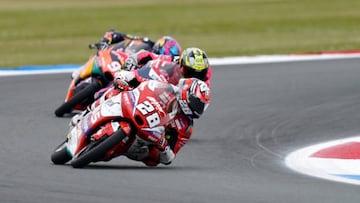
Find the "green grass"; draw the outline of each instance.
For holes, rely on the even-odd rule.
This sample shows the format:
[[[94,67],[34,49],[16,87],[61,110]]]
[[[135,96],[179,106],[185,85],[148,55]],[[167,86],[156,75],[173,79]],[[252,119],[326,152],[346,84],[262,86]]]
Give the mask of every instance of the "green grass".
[[[265,54],[282,54],[298,52],[313,52],[331,50],[339,50],[360,49],[360,1],[354,0],[331,1],[327,0],[198,0],[105,0],[101,1],[93,0],[0,0],[0,67],[14,67],[24,65],[63,64],[68,63],[84,63],[94,50],[87,50],[87,45],[98,41],[105,31],[114,28],[125,33],[149,37],[154,40],[164,35],[170,35],[176,38],[183,47],[195,46],[204,49],[210,57],[233,56]]]

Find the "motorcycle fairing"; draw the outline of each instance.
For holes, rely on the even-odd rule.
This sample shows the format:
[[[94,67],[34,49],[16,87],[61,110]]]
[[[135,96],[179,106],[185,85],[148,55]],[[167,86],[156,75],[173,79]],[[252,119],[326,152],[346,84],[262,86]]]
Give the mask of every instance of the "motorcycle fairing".
[[[110,135],[120,128],[120,124],[115,121],[107,122],[115,118],[123,117],[121,105],[121,94],[118,95],[113,97],[107,100],[101,105],[97,107],[92,111],[85,115],[81,121],[74,127],[73,127],[68,135],[68,149],[69,153],[73,156],[79,152],[85,146],[88,141],[88,136],[92,135],[96,136],[95,139],[99,139],[101,137],[106,134]],[[107,123],[103,127],[99,128],[103,123]],[[97,130],[94,134],[94,132],[97,128]]]
[[[68,89],[67,94],[65,98],[65,102],[69,101],[74,95],[76,93],[74,92],[78,86],[79,83],[82,82],[91,82],[92,78],[91,75],[95,74],[99,74],[99,70],[101,75],[101,71],[100,67],[98,67],[95,61],[95,56],[93,56],[81,67],[79,68],[81,69],[76,70],[72,73],[72,77],[73,79],[70,84]]]
[[[130,114],[134,116],[136,110],[135,105],[137,105],[137,102],[138,104],[140,94],[138,89],[133,89],[135,90],[129,91],[126,93],[128,94],[128,99],[126,99],[127,97],[126,97],[127,95],[124,95],[123,101],[127,102],[129,102],[124,104],[126,105],[130,105],[130,109],[132,109],[132,113]]]
[[[81,149],[85,146],[87,145],[86,138],[83,136],[81,136],[81,129],[79,125],[73,127],[67,136],[68,140],[66,144],[67,150],[69,154],[73,157]]]
[[[141,128],[140,131],[141,133],[146,135],[146,136],[151,142],[156,143],[161,141],[165,136],[165,128],[162,126],[156,126],[158,127],[148,128]],[[159,142],[158,144],[160,144]]]
[[[93,69],[96,59],[96,57],[94,56],[90,58],[89,61],[80,68],[79,77],[80,81],[82,79],[88,78],[92,73]]]
[[[94,110],[85,115],[81,122],[79,123],[81,126],[82,132],[83,132],[85,136],[89,136],[93,131],[95,129],[103,123],[104,123],[115,118],[123,117],[122,107],[121,94],[119,94],[104,101],[101,105],[97,106]]]
[[[123,117],[122,106],[122,98],[121,100],[122,94],[118,94],[118,95],[112,97],[104,101],[102,105],[101,106],[101,116],[104,117],[111,117],[109,118],[118,117]]]

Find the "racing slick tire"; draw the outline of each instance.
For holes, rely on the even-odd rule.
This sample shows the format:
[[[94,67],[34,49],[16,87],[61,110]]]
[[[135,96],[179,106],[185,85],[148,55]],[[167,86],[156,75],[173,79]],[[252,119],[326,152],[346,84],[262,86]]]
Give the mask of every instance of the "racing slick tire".
[[[65,114],[67,113],[71,113],[75,105],[82,103],[85,100],[89,98],[93,98],[96,92],[100,90],[101,86],[97,83],[92,83],[80,91],[72,97],[69,101],[65,102],[59,107],[55,110],[55,114],[57,117],[61,117]]]
[[[86,166],[92,162],[95,162],[105,157],[106,152],[112,148],[125,138],[126,136],[123,131],[120,129],[113,134],[105,139],[100,141],[100,143],[96,143],[96,145],[90,145],[86,146],[91,148],[84,149],[78,156],[73,159],[70,163],[73,168],[82,168]]]

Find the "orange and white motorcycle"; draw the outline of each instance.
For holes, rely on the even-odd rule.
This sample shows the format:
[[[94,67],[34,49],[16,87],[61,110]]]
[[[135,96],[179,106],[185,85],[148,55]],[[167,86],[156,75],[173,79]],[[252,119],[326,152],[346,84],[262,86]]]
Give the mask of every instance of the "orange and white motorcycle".
[[[69,86],[64,102],[55,110],[55,114],[57,117],[61,117],[65,114],[77,110],[82,111],[95,100],[95,94],[103,88],[107,87],[113,80],[115,73],[121,69],[129,55],[141,50],[151,50],[152,48],[151,43],[141,38],[137,38],[124,41],[102,50],[95,44],[89,48],[98,48],[98,52],[89,58],[89,60],[72,74],[72,80]]]

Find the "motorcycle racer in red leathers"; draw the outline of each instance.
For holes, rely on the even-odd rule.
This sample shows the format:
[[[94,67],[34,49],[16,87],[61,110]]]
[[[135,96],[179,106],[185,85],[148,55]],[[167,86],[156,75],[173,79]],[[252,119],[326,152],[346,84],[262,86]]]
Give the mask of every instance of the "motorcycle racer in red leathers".
[[[211,99],[211,95],[209,87],[201,80],[194,78],[181,78],[178,83],[176,95],[179,107],[180,107],[173,119],[165,126],[165,136],[168,148],[160,149],[156,147],[143,147],[135,153],[127,154],[127,157],[133,160],[141,161],[148,166],[156,166],[160,163],[165,164],[170,164],[175,158],[180,149],[185,145],[192,135],[193,129],[193,119],[198,119],[208,107]],[[107,99],[95,102],[91,105],[90,109],[94,109]],[[80,114],[76,122],[71,124],[74,126],[82,118]],[[104,94],[102,98],[107,97]],[[82,115],[86,114],[85,110]]]
[[[207,108],[210,102],[211,97],[210,90],[206,84],[202,81],[195,78],[191,78],[187,79],[184,78],[180,80],[178,85],[180,90],[178,94],[178,102],[181,109],[174,118],[166,127],[165,133],[168,145],[174,154],[176,156],[180,150],[188,141],[190,139],[193,132],[193,120],[199,118]],[[128,158],[144,162],[148,166],[155,166],[161,163],[159,149],[155,148],[150,148],[149,150],[132,156],[128,156]]]

